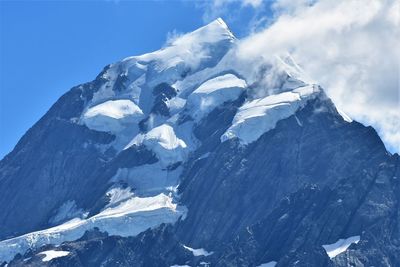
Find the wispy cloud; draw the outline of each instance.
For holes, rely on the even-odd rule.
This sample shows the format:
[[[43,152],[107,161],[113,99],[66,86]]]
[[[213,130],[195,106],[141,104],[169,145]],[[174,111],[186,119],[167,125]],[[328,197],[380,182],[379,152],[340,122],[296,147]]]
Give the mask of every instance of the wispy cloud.
[[[175,29],[173,30],[168,32],[167,35],[166,40],[164,46],[167,46],[172,44],[178,39],[182,36],[183,36],[183,33],[179,32]]]

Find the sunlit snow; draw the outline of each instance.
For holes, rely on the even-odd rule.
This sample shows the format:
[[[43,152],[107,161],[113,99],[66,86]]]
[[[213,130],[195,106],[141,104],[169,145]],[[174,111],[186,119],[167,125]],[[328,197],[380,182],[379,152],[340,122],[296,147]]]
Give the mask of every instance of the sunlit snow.
[[[127,125],[137,123],[143,117],[143,113],[139,107],[134,103],[130,100],[110,100],[90,108],[83,114],[82,120],[85,125],[91,129],[99,131],[103,131],[115,133],[120,131],[124,129]]]
[[[346,239],[340,239],[336,242],[332,244],[324,245],[323,246],[323,247],[328,255],[331,259],[335,257],[341,253],[345,252],[351,244],[357,244],[360,240],[360,236],[353,236]]]
[[[232,101],[237,99],[243,91],[247,85],[245,81],[236,77],[235,75],[231,74],[225,74],[225,75],[214,78],[207,81],[201,85],[189,95],[188,99],[188,103],[190,114],[194,119],[199,120],[209,113],[215,108],[228,101]]]
[[[185,160],[187,152],[186,151],[187,146],[185,142],[177,137],[174,131],[173,127],[167,124],[164,124],[150,130],[147,134],[140,134],[133,139],[133,140],[127,147],[134,145],[138,145],[142,144],[155,153],[157,157],[165,167],[169,165],[177,162],[181,162]]]
[[[44,251],[37,254],[40,255],[45,255],[45,257],[41,260],[44,262],[51,261],[53,259],[66,256],[69,255],[70,252],[66,251],[61,251],[51,250],[47,250],[49,251]]]
[[[296,111],[305,106],[308,101],[316,97],[320,91],[319,87],[315,85],[310,85],[308,86],[300,87],[291,91],[285,92],[246,102],[239,109],[233,120],[232,126],[221,136],[221,141],[225,141],[234,138],[238,138],[242,144],[248,144],[258,139],[263,134],[274,128],[277,122],[283,119],[287,118],[296,113]]]

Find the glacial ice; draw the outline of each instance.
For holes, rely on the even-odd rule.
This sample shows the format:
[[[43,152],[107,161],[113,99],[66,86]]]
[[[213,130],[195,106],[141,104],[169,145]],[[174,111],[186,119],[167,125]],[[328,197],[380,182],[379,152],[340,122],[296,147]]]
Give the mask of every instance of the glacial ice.
[[[291,91],[280,93],[281,94],[270,95],[260,99],[254,99],[243,104],[239,109],[233,120],[232,126],[221,136],[221,141],[223,142],[229,139],[238,138],[241,144],[248,144],[255,141],[263,134],[274,128],[277,122],[283,119],[287,118],[296,113],[296,111],[305,106],[308,101],[316,97],[320,91],[319,87],[315,85],[307,85],[309,86],[300,87]]]
[[[130,100],[126,99],[119,100],[109,100],[105,102],[89,108],[83,115],[81,120],[87,127],[94,130],[114,133],[118,133],[131,125],[139,122],[143,117],[143,113],[139,107],[135,103]]]

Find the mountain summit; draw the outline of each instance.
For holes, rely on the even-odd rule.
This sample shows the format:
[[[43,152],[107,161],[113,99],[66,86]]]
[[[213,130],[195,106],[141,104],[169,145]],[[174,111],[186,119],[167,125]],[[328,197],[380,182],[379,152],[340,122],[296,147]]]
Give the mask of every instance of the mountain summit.
[[[221,18],[195,31],[178,37],[160,50],[139,56],[130,57],[109,65],[92,81],[73,88],[60,98],[40,120],[23,136],[14,149],[0,163],[0,260],[11,266],[290,266],[395,266],[400,265],[400,217],[399,156],[389,154],[373,128],[364,126],[339,112],[320,86],[308,78],[289,55],[271,55],[271,59],[262,58],[257,62],[237,56],[238,41]]]

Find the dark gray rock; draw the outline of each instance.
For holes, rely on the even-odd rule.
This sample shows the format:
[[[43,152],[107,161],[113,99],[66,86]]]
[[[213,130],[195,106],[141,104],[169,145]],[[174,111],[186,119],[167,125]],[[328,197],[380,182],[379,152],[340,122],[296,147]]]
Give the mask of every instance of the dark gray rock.
[[[166,101],[167,101],[176,96],[177,94],[176,90],[168,84],[166,83],[162,83],[158,85],[153,89],[154,102],[153,105],[151,112],[153,113],[165,116],[169,116],[169,109],[166,103]]]

